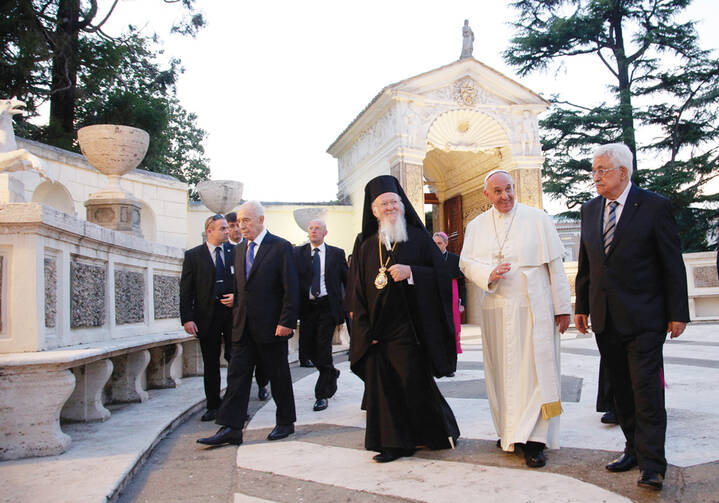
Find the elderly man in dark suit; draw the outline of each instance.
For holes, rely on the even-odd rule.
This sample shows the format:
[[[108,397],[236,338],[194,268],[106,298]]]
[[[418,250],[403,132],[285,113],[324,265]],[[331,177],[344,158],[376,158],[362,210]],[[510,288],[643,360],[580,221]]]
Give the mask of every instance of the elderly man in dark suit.
[[[347,264],[343,250],[325,243],[324,239],[327,234],[326,224],[320,220],[314,220],[309,223],[308,229],[309,243],[294,248],[294,253],[299,275],[300,291],[300,345],[320,372],[316,383],[314,411],[320,411],[328,408],[328,400],[336,393],[339,370],[334,368],[332,356],[332,340],[335,328],[344,321],[343,300],[343,291],[347,283]]]
[[[225,216],[228,223],[229,231],[229,240],[224,245],[226,251],[230,251],[236,246],[240,244],[243,240],[236,212],[228,212]],[[255,373],[255,377],[258,388],[258,400],[265,401],[269,399],[270,395],[267,376],[265,375],[260,366],[256,366]]]
[[[689,319],[686,274],[676,225],[669,200],[657,194],[635,187],[631,182],[633,154],[625,144],[609,144],[598,148],[594,153],[593,176],[598,196],[581,207],[581,234],[576,291],[575,324],[580,332],[587,333],[589,315],[603,361],[606,365],[613,390],[617,416],[626,440],[624,453],[605,467],[612,472],[626,471],[638,465],[641,471],[638,486],[661,491],[666,468],[664,446],[667,421],[662,380],[663,345],[667,332],[674,338],[681,335]]]
[[[292,335],[298,316],[298,281],[291,243],[268,232],[264,226],[264,209],[257,201],[250,201],[243,204],[236,213],[244,241],[234,249],[235,291],[232,332],[233,350],[228,372],[228,385],[224,400],[218,412],[216,422],[221,426],[214,436],[198,439],[199,443],[207,445],[242,444],[242,430],[247,419],[247,411],[253,372],[257,364],[261,365],[271,384],[273,398],[277,407],[275,427],[268,437],[268,441],[284,438],[293,433],[296,419],[294,397],[288,361],[288,340]]]
[[[234,301],[231,267],[232,252],[224,249],[223,244],[228,238],[228,224],[223,215],[218,214],[208,218],[205,223],[206,242],[185,252],[180,283],[180,309],[181,321],[186,332],[199,338],[204,367],[204,386],[207,403],[207,410],[202,417],[202,421],[214,421],[220,404],[220,364],[221,344],[224,339],[225,357],[229,362],[231,351],[232,306]]]

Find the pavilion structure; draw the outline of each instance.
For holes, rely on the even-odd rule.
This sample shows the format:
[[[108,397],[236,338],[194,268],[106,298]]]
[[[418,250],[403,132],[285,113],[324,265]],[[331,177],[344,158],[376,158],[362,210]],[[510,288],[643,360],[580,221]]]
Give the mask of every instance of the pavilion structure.
[[[517,201],[542,208],[541,168],[544,160],[539,141],[537,116],[549,106],[548,101],[524,86],[470,56],[466,56],[455,62],[385,87],[347,127],[327,150],[339,163],[338,190],[340,199],[348,199],[354,207],[353,226],[360,229],[364,185],[376,175],[391,174],[398,178],[418,213],[423,216],[425,203],[433,204],[432,221],[434,230],[444,230],[450,237],[449,250],[460,252],[467,223],[490,206],[483,194],[484,175],[492,169],[504,169],[511,173],[515,179]]]

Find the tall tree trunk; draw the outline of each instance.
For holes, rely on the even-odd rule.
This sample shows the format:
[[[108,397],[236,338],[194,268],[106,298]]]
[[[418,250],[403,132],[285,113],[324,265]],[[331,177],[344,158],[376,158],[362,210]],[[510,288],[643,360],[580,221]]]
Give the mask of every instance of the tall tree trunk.
[[[636,144],[635,131],[633,122],[633,110],[631,98],[630,62],[626,55],[623,36],[622,21],[622,15],[619,11],[619,6],[617,3],[610,17],[610,21],[614,37],[614,47],[613,51],[617,64],[617,74],[619,99],[620,121],[622,132],[622,141],[631,149],[633,156],[633,163],[634,179],[636,180],[637,165],[636,154]]]
[[[75,119],[75,109],[77,85],[79,37],[80,0],[60,0],[57,15],[57,23],[53,41],[56,47],[52,67],[52,89],[49,126],[51,131],[62,138],[61,142],[71,142],[74,137]]]

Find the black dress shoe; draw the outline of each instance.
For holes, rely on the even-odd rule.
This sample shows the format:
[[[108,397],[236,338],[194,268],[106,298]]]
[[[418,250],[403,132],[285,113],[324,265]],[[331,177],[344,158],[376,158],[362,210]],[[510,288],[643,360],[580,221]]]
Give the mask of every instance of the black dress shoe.
[[[276,425],[272,432],[268,435],[267,440],[277,440],[282,439],[287,437],[294,432],[294,423],[289,425]]]
[[[384,449],[378,455],[373,456],[373,460],[379,463],[384,463],[393,461],[401,457],[406,457],[411,456],[415,453],[413,449]]]
[[[239,445],[243,443],[242,431],[228,426],[221,426],[214,436],[198,439],[197,442],[204,445],[215,446],[227,444]]]
[[[328,405],[328,401],[326,398],[317,399],[313,407],[313,411],[321,411],[327,409]]]
[[[267,385],[264,386],[259,388],[258,393],[258,399],[261,401],[265,401],[269,399],[270,395],[269,390]]]
[[[201,421],[205,422],[209,421],[213,421],[216,419],[217,409],[209,409],[201,416]]]
[[[311,360],[300,360],[300,367],[311,368],[315,366]]]
[[[614,425],[618,424],[618,420],[614,411],[608,411],[603,414],[603,415],[600,420],[603,424],[614,424]]]
[[[637,483],[638,486],[658,491],[662,490],[664,477],[662,474],[656,472],[644,471],[641,476]]]
[[[610,463],[605,466],[606,469],[611,472],[622,472],[627,471],[637,466],[637,460],[635,456],[627,453],[623,453],[623,454]]]
[[[496,443],[496,447],[501,449],[502,448],[501,443],[501,439],[498,439]]]
[[[544,453],[545,444],[537,442],[529,441],[523,447],[526,465],[532,468],[538,468],[546,465],[546,457]]]

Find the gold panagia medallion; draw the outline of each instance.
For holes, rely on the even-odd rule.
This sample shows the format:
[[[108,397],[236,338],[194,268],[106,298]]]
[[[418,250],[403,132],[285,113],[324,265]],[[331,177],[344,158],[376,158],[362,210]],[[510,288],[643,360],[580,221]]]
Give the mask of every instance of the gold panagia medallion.
[[[385,267],[381,267],[378,274],[375,279],[374,283],[376,288],[380,290],[386,287],[388,283],[388,279],[386,274],[385,273],[386,269]]]

